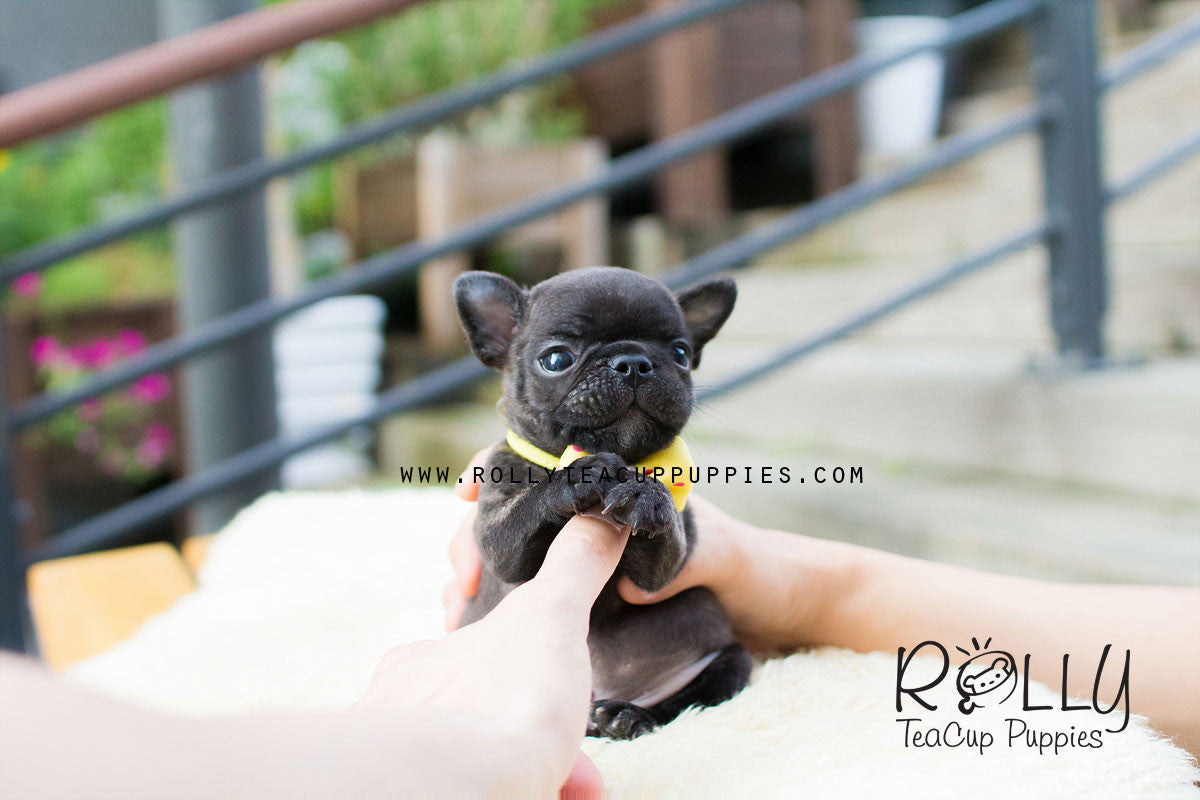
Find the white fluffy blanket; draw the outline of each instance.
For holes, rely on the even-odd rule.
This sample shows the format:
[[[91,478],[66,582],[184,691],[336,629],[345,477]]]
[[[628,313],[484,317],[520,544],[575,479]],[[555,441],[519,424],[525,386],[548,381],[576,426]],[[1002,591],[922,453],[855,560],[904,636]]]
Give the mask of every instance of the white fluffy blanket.
[[[200,574],[198,590],[143,627],[131,640],[71,670],[73,679],[155,707],[199,714],[288,709],[333,709],[347,706],[363,692],[378,658],[394,644],[441,635],[440,589],[447,577],[446,546],[464,506],[446,490],[269,495],[243,513],[218,537]],[[718,708],[691,712],[655,733],[631,742],[585,742],[613,794],[629,796],[792,797],[996,797],[1163,798],[1196,797],[1197,772],[1190,758],[1135,717],[1125,732],[1104,735],[1102,748],[1047,750],[1008,744],[1004,716],[978,711],[968,718],[949,712],[956,697],[947,679],[938,714],[895,713],[895,654],[858,655],[832,648],[765,661],[744,693]],[[993,733],[996,741],[982,752],[966,747],[907,748],[901,716],[924,717],[923,730],[954,721]],[[1030,728],[1042,731],[1114,727],[1112,721],[1086,713],[1039,712],[1025,715]],[[1051,691],[1034,685],[1035,695],[1054,702]]]

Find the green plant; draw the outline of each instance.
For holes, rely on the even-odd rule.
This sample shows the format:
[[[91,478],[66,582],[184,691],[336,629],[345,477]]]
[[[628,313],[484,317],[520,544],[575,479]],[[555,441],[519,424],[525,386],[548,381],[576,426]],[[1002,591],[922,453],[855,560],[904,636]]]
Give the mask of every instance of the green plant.
[[[165,116],[163,101],[155,100],[101,117],[78,133],[40,140],[11,151],[8,164],[0,173],[0,257],[53,237],[65,235],[85,225],[120,213],[124,208],[139,205],[162,194],[161,178],[164,162]]]
[[[0,257],[125,214],[161,196],[165,156],[165,106],[157,99],[100,118],[76,133],[41,140],[8,152],[0,164]],[[153,231],[49,268],[31,305],[39,310],[100,303],[123,297],[170,294],[174,279],[166,232]]]
[[[620,0],[434,0],[336,38],[300,46],[280,59],[281,72],[294,78],[270,99],[282,122],[284,145],[289,151],[333,138],[345,126],[369,119],[431,93],[484,76],[511,63],[563,45],[586,32],[593,9]],[[166,158],[166,102],[159,98],[104,116],[76,131],[0,153],[0,257],[120,216],[163,196]],[[33,305],[40,309],[103,303],[122,298],[170,294],[175,286],[167,230],[157,228],[118,245],[51,267]],[[512,94],[489,107],[473,111],[452,123],[478,140],[496,143],[560,140],[577,135],[583,128],[583,115],[565,101],[566,79]],[[333,216],[332,171],[326,163],[292,179],[299,231],[304,235],[329,226]],[[398,137],[383,149],[410,148],[412,140]],[[379,149],[368,148],[362,157],[371,158]]]
[[[442,0],[423,4],[331,40],[301,45],[281,60],[281,90],[275,100],[288,148],[304,147],[329,138],[347,126],[370,119],[435,92],[478,79],[511,64],[557,48],[587,33],[594,10],[621,0]],[[568,102],[569,79],[560,79],[510,94],[495,103],[473,110],[445,124],[483,144],[510,145],[538,141],[561,141],[580,135],[586,122],[581,111]],[[314,170],[293,184],[301,233],[309,233],[332,223],[332,184],[327,165]],[[377,148],[368,148],[357,157],[366,159],[410,151],[414,138],[401,136]]]
[[[343,123],[359,121],[428,94],[487,75],[515,61],[536,55],[570,42],[586,32],[591,11],[607,0],[446,0],[421,5],[389,19],[346,34],[341,40],[351,54],[336,94],[336,112]],[[536,135],[545,119],[552,136],[562,136],[561,123],[553,120],[560,114],[561,84],[527,90],[532,100],[526,105],[530,128]]]

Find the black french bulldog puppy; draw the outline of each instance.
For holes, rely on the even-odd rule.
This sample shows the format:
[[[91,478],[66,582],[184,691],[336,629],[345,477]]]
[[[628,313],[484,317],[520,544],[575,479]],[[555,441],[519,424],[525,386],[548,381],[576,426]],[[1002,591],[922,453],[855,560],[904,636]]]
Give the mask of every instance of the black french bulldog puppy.
[[[662,588],[680,573],[696,536],[689,508],[677,513],[669,490],[660,480],[631,478],[629,467],[673,443],[694,407],[691,371],[699,363],[702,349],[727,320],[736,298],[736,286],[728,279],[711,280],[674,295],[658,281],[625,269],[602,267],[570,271],[524,290],[507,278],[483,271],[460,275],[454,288],[458,310],[473,351],[484,364],[504,372],[503,412],[513,432],[548,454],[562,454],[571,444],[590,454],[549,475],[503,443],[492,453],[485,469],[501,468],[505,481],[483,483],[475,531],[484,566],[481,583],[460,624],[465,625],[486,615],[512,588],[536,575],[552,540],[573,514],[599,507],[633,531],[614,578],[603,589],[592,609],[588,641],[593,671],[593,701],[588,734],[626,740],[673,720],[686,707],[715,705],[737,694],[747,683],[751,666],[749,654],[735,642],[728,617],[711,591],[696,587],[655,605],[631,605],[619,598],[615,581],[622,573],[647,592]]]

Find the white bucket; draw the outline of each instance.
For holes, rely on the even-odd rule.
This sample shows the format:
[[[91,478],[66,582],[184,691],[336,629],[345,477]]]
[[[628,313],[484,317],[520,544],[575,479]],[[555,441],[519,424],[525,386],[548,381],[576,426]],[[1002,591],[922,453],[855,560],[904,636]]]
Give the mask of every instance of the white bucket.
[[[862,84],[858,93],[859,116],[864,150],[868,157],[892,157],[917,151],[929,145],[936,137],[941,110],[946,60],[941,52],[931,51],[912,56],[877,74]],[[945,18],[926,16],[884,16],[862,19],[856,22],[856,31],[860,53],[872,55],[885,55],[936,40],[948,30],[950,23]]]

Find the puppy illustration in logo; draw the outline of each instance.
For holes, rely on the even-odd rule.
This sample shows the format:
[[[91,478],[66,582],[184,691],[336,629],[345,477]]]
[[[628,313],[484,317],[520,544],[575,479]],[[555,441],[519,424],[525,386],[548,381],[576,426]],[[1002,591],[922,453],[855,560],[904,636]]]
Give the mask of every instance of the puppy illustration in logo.
[[[962,699],[958,707],[962,713],[969,714],[976,708],[1000,705],[1014,693],[1017,683],[1016,661],[1011,654],[1000,650],[988,650],[991,642],[990,637],[981,648],[976,638],[971,639],[976,652],[974,655],[960,647],[955,648],[970,658],[959,667],[956,687]]]

